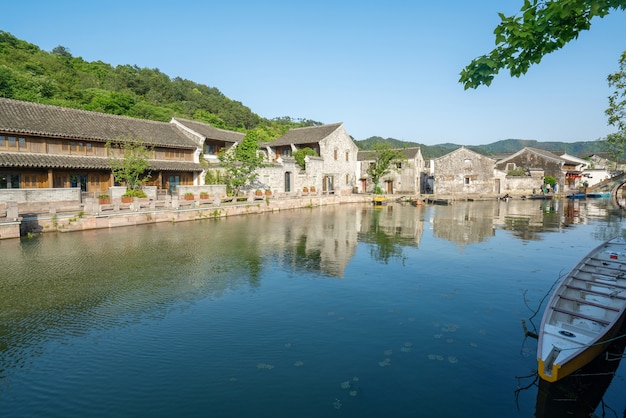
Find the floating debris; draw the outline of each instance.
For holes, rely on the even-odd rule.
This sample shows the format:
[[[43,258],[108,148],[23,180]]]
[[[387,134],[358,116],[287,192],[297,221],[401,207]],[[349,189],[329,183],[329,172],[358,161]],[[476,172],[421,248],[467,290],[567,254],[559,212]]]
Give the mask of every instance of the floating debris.
[[[404,346],[399,349],[403,352],[411,352],[413,348]]]
[[[334,402],[332,404],[335,409],[340,409],[342,406],[342,404],[340,400],[336,398]]]
[[[471,341],[469,345],[474,348],[478,347],[478,344],[473,342],[472,343]]]
[[[286,343],[284,344],[285,348],[291,348],[292,346],[292,344],[290,343]]]
[[[336,313],[332,311],[328,311],[330,312],[327,312],[327,316],[334,316],[335,314]]]
[[[454,356],[449,356],[448,359],[449,362],[453,364],[454,364],[458,363],[458,359]]]
[[[429,354],[428,357],[429,360],[435,360],[437,356],[434,354]]]
[[[386,358],[384,361],[380,362],[379,361],[379,366],[382,367],[387,367],[391,365],[391,360],[390,358]]]
[[[341,383],[341,388],[344,389],[349,389],[351,386],[350,381],[345,381]]]
[[[270,370],[274,368],[274,365],[263,363],[258,363],[257,366],[257,368],[261,369],[265,369]]]
[[[442,361],[444,360],[444,357],[440,355],[437,355],[436,358],[437,360]]]
[[[450,343],[454,343],[455,340],[453,338],[449,338],[445,340],[447,341],[445,342]]]
[[[300,367],[304,365],[304,362],[302,361],[296,361],[294,364],[295,367]]]
[[[355,390],[353,390],[349,392],[350,396],[354,396],[353,397],[357,396],[357,391]]]
[[[404,345],[406,347],[412,347],[413,344],[410,342],[405,342]]]
[[[387,350],[385,350],[384,353],[387,357],[388,356],[392,355],[393,351],[390,349]]]
[[[441,334],[436,334],[435,333],[434,338],[438,339],[442,338],[443,335]]]
[[[353,377],[353,379],[352,379],[354,382],[358,382],[359,380],[359,378],[357,377]]]

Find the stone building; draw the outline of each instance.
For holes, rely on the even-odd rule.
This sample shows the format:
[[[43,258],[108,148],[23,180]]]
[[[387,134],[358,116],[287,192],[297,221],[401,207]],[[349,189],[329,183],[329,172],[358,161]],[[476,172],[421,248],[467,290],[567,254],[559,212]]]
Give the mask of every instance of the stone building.
[[[424,161],[420,147],[413,147],[399,150],[404,154],[406,161],[398,164],[397,168],[391,170],[381,181],[380,185],[385,193],[393,194],[394,193],[415,195],[423,192],[422,177],[425,167]],[[358,169],[357,176],[359,180],[358,190],[361,192],[373,192],[374,185],[368,175],[367,170],[370,165],[376,161],[376,151],[371,151],[359,151],[357,156],[358,162]]]
[[[528,193],[533,189],[540,189],[544,181],[544,177],[549,176],[556,178],[558,190],[562,191],[565,183],[565,173],[563,170],[566,160],[548,151],[543,150],[530,147],[526,147],[521,150],[505,158],[498,160],[495,165],[496,169],[502,172],[506,175],[507,184],[502,191],[507,191]]]
[[[314,187],[318,193],[335,194],[350,194],[355,186],[357,158],[357,147],[345,130],[342,123],[292,129],[279,138],[262,146],[273,166],[259,170],[259,180],[261,184],[268,185],[274,190],[288,193],[302,191],[305,187],[309,188]],[[298,165],[293,157],[293,152],[305,148],[313,149],[318,155],[306,157],[304,170]]]
[[[494,168],[495,160],[491,158],[475,152],[464,147],[458,149],[436,159],[430,160],[430,176],[432,179],[432,188],[434,193],[441,194],[488,194],[499,193],[499,187],[497,180],[494,175]]]

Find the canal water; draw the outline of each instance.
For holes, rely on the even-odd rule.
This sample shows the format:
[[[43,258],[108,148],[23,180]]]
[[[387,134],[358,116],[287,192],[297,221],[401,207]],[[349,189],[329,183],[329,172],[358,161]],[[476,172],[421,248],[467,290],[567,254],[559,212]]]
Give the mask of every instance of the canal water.
[[[0,241],[0,416],[7,417],[458,417],[462,416],[519,417],[542,416],[544,392],[536,383],[536,340],[524,336],[521,321],[539,326],[544,299],[556,281],[601,241],[623,233],[622,213],[603,200],[512,201],[475,202],[419,207],[397,204],[375,209],[367,205],[346,205],[222,219],[69,233],[52,233],[28,239]],[[625,409],[626,366],[619,366],[597,411],[614,411],[620,417]]]

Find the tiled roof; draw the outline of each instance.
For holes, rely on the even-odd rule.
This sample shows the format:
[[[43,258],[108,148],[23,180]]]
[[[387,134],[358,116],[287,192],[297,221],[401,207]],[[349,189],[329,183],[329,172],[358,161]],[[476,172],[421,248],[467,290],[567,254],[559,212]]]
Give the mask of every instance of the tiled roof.
[[[73,155],[57,155],[26,153],[20,153],[2,152],[0,155],[0,167],[31,168],[81,169],[91,169],[110,170],[109,160],[105,157],[77,156]],[[202,171],[202,166],[198,163],[179,161],[149,160],[150,169],[164,171]]]
[[[0,130],[8,133],[27,134],[47,137],[89,140],[103,142],[131,138],[140,140],[146,144],[176,148],[196,148],[196,145],[171,123],[160,122],[74,109],[8,99],[0,97]]]
[[[376,159],[376,150],[361,150],[363,151],[358,151],[357,156],[357,161],[372,161]],[[399,149],[404,155],[408,159],[414,159],[417,155],[421,147],[410,147],[412,148]]]
[[[262,145],[271,147],[295,144],[302,144],[315,143],[319,142],[328,136],[342,125],[341,123],[325,125],[292,129],[277,139],[271,142]]]
[[[238,132],[215,128],[205,123],[178,118],[174,118],[175,121],[208,139],[219,140],[227,142],[238,143],[245,137],[245,133]]]

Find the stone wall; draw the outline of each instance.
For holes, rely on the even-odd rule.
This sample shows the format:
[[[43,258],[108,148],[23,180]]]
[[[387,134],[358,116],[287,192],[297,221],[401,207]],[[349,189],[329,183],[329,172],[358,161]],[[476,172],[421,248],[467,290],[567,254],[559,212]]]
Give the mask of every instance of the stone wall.
[[[43,203],[52,202],[81,202],[81,188],[21,188],[19,189],[4,189],[0,190],[0,202],[7,202],[11,201],[19,203],[35,203],[39,202]]]
[[[463,147],[432,161],[431,162],[434,181],[434,192],[440,194],[490,194],[495,193],[494,160]]]

